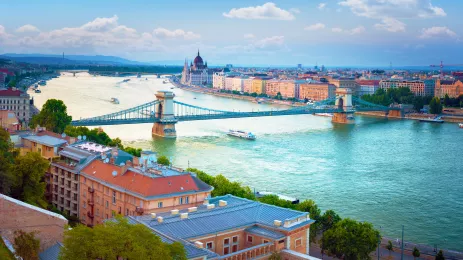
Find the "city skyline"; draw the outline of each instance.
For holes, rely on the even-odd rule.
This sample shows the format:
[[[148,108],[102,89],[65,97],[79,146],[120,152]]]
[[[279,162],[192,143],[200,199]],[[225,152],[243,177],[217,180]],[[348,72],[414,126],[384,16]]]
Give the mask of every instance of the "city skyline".
[[[31,53],[83,55],[111,55],[146,62],[192,59],[198,48],[211,66],[228,63],[246,65],[294,65],[300,63],[306,66],[320,65],[333,66],[387,66],[391,63],[395,66],[425,66],[439,63],[442,59],[446,64],[458,63],[463,56],[460,51],[462,46],[463,22],[458,19],[463,2],[427,0],[348,0],[295,1],[247,1],[219,2],[198,1],[192,6],[183,1],[162,4],[143,1],[134,1],[130,4],[102,1],[95,3],[84,1],[63,4],[53,1],[39,4],[29,1],[1,4],[2,9],[9,10],[0,21],[0,53]]]

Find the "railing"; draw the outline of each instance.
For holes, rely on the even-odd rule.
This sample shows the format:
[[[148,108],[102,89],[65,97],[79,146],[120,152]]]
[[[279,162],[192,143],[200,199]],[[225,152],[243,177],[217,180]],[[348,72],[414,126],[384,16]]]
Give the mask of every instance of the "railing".
[[[274,252],[274,246],[273,242],[269,242],[267,243],[266,243],[251,247],[243,249],[239,251],[222,256],[221,256],[217,259],[226,260],[247,259],[254,259],[270,255]]]
[[[140,207],[136,207],[135,211],[140,214],[143,214],[144,213],[144,209]]]

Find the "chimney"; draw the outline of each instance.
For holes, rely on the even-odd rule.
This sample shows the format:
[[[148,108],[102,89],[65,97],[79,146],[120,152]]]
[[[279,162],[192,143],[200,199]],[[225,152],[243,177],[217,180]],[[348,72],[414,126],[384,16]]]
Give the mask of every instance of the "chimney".
[[[139,166],[139,158],[137,157],[133,157],[133,165],[138,166]]]
[[[171,210],[171,212],[172,215],[176,215],[180,212],[179,211],[178,209],[175,209]]]
[[[197,207],[190,207],[189,209],[188,207],[188,212],[196,212],[197,211]]]
[[[207,199],[205,199],[203,203],[203,205],[208,205],[209,204],[209,200]]]
[[[112,155],[109,161],[109,163],[114,165],[115,163],[115,159]]]
[[[274,220],[274,225],[278,227],[280,227],[282,223],[282,221],[278,220]]]
[[[207,207],[207,209],[211,209],[215,208],[215,204],[208,204]]]
[[[162,223],[163,221],[163,217],[159,216],[157,218],[158,223]]]
[[[199,241],[196,241],[195,244],[196,247],[199,248],[203,248],[203,243]]]
[[[222,207],[227,206],[227,201],[223,200],[219,200],[219,206]]]
[[[187,219],[188,217],[188,213],[181,213],[180,216],[181,219]]]
[[[151,213],[151,218],[154,219],[156,218],[156,213]]]
[[[128,160],[127,160],[125,164],[126,165],[129,167],[133,167],[133,165],[132,161]]]
[[[124,164],[122,167],[121,171],[121,175],[125,174],[128,170],[129,166],[130,165]]]

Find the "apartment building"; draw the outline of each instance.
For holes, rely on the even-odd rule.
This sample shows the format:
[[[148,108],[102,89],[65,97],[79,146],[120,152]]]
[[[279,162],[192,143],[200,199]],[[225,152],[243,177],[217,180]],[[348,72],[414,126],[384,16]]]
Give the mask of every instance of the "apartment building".
[[[307,99],[315,101],[319,101],[334,97],[335,97],[336,86],[332,84],[328,83],[314,82],[310,82],[308,83],[303,83],[299,85],[299,99],[303,100],[307,98]]]
[[[252,84],[252,88],[251,93],[264,94],[266,94],[266,90],[265,88],[266,84],[266,80],[265,79],[256,77],[256,78],[253,79]]]
[[[297,98],[296,93],[296,82],[293,80],[267,80],[265,86],[267,96],[268,94],[271,98],[272,97],[276,96],[279,92],[284,98]]]
[[[224,89],[226,90],[230,90],[230,92],[233,88],[234,77],[236,76],[227,76],[224,81],[225,83]]]
[[[225,89],[225,76],[224,72],[220,71],[222,72],[214,72],[213,77],[213,88],[216,89]]]
[[[357,84],[359,85],[357,93],[357,95],[361,97],[361,96],[366,95],[371,95],[375,93],[379,88],[379,86],[380,80],[356,80]]]
[[[397,88],[404,87],[409,88],[412,93],[417,96],[433,96],[434,94],[434,86],[435,84],[433,80],[424,81],[422,80],[381,80],[380,83],[380,88],[386,90],[390,88]]]
[[[90,226],[101,223],[105,220],[113,217],[117,214],[128,216],[135,216],[150,213],[160,212],[172,209],[183,209],[201,204],[209,197],[213,188],[200,180],[194,175],[179,169],[155,164],[156,158],[151,155],[147,155],[140,158],[140,165],[134,164],[130,161],[120,164],[116,164],[107,159],[94,160],[82,169],[80,183],[80,216],[81,222]]]
[[[21,123],[27,124],[31,118],[30,107],[30,96],[26,93],[16,89],[12,88],[13,89],[6,89],[0,90],[0,109],[7,110],[14,112]]]
[[[205,249],[214,254],[205,257],[202,259],[265,259],[274,252],[279,252],[283,259],[313,259],[308,256],[309,252],[309,233],[310,225],[315,221],[310,219],[309,213],[296,211],[265,204],[229,195],[209,199],[202,205],[182,210],[175,209],[170,211],[140,216],[129,216],[130,223],[141,223],[152,229],[155,233],[176,240],[195,245],[200,249]]]
[[[243,79],[243,92],[252,93],[252,88],[254,77],[249,77],[251,78],[247,78]]]
[[[442,80],[438,79],[435,84],[435,96],[442,98],[445,97],[446,94],[450,97],[456,98],[463,94],[463,82],[460,80],[455,79],[453,80]]]
[[[16,131],[20,130],[20,125],[19,121],[14,112],[7,110],[1,110],[0,108],[0,127],[4,129],[5,129],[11,133]]]

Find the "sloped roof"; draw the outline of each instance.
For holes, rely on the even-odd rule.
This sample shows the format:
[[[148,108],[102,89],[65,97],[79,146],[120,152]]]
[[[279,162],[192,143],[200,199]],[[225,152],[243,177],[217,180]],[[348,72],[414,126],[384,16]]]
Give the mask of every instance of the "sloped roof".
[[[42,260],[58,260],[59,255],[60,251],[63,246],[62,244],[58,242],[54,245],[48,248],[39,254],[39,259]]]
[[[246,232],[264,237],[276,240],[279,239],[286,237],[285,236],[283,233],[275,231],[260,227],[260,226],[255,225],[251,227],[244,230],[246,231]]]
[[[24,139],[41,144],[52,147],[58,147],[62,145],[67,143],[67,141],[62,139],[51,136],[45,135],[41,136],[33,135],[29,135],[31,136],[27,136],[21,137]]]

